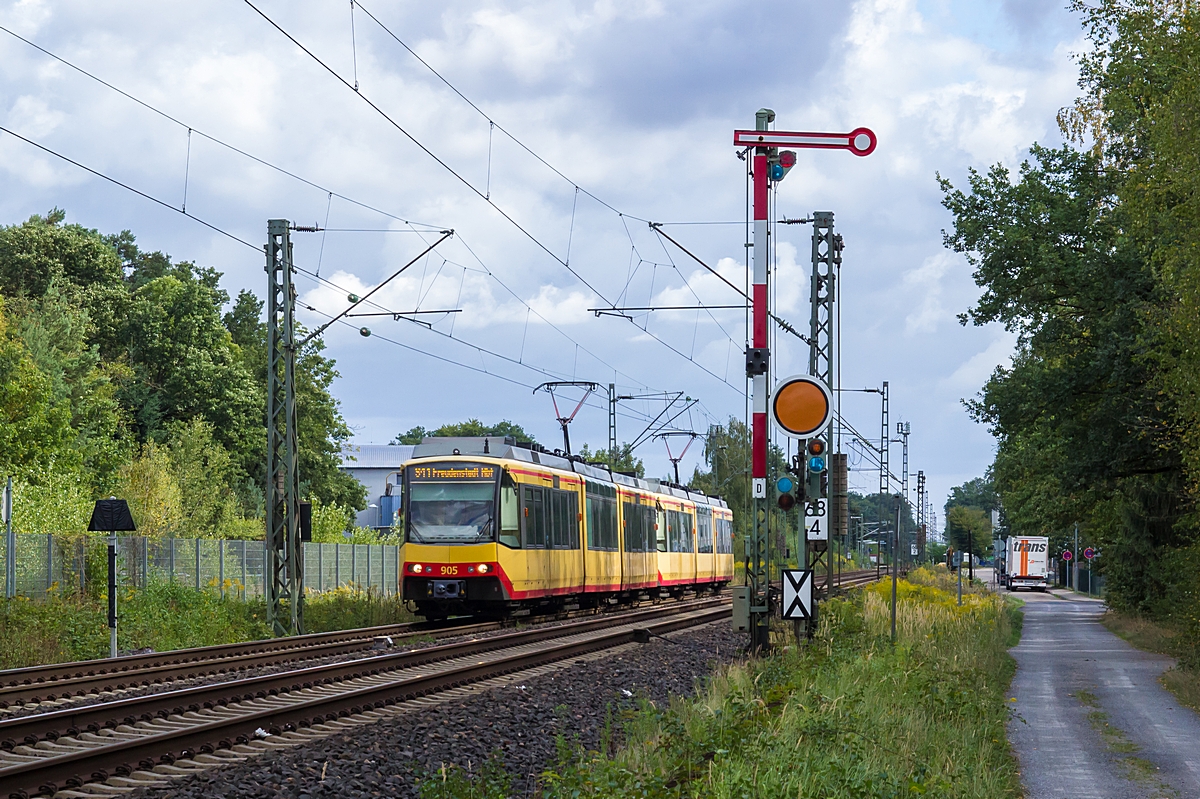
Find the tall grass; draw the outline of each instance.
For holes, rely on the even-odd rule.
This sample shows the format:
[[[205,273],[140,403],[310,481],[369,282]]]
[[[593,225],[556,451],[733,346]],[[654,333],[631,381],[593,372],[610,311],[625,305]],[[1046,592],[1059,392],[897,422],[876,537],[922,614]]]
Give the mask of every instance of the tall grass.
[[[577,753],[544,776],[543,797],[621,796],[746,798],[811,797],[1018,797],[1019,783],[1004,731],[1008,716],[1003,695],[1015,668],[1005,649],[1016,641],[1013,612],[1000,597],[976,590],[965,594],[962,608],[948,588],[949,575],[921,568],[899,585],[897,615],[898,644],[890,645],[890,584],[873,586],[851,597],[823,603],[817,636],[805,646],[724,668],[695,700],[674,700],[668,709],[645,708],[628,724],[626,745],[615,753]]]
[[[263,603],[220,598],[217,594],[169,582],[153,582],[142,590],[123,590],[118,597],[118,648],[125,651],[148,648],[158,651],[258,639],[268,637]],[[0,669],[108,657],[107,597],[62,597],[53,594],[42,601],[19,597],[0,601]]]
[[[159,651],[262,639],[271,636],[262,599],[221,598],[216,591],[198,591],[180,583],[152,582],[144,590],[123,589],[118,597],[118,648],[125,651],[148,648]],[[107,596],[60,596],[53,593],[43,601],[19,597],[0,600],[0,669],[108,657]],[[306,632],[321,632],[410,621],[415,618],[398,598],[344,588],[306,596],[305,608]]]
[[[1159,680],[1182,703],[1196,710],[1200,709],[1200,636],[1181,627],[1177,620],[1164,622],[1153,620],[1143,616],[1109,609],[1101,621],[1112,632],[1138,648],[1171,656],[1177,659],[1176,665],[1162,675]]]
[[[312,633],[402,623],[415,621],[417,617],[407,609],[406,604],[398,595],[385,595],[374,589],[363,591],[343,586],[333,590],[319,593],[313,592],[306,596],[304,610],[305,630]]]

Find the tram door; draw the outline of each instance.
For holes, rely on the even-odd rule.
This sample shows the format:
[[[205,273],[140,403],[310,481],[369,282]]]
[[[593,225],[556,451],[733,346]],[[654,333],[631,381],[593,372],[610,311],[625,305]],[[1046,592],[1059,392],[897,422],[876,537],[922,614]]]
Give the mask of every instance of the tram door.
[[[550,510],[545,491],[542,487],[526,485],[521,485],[521,520],[523,527],[522,539],[525,547],[525,566],[524,585],[513,585],[519,591],[530,591],[541,592],[549,588],[551,575],[551,552],[549,545]]]

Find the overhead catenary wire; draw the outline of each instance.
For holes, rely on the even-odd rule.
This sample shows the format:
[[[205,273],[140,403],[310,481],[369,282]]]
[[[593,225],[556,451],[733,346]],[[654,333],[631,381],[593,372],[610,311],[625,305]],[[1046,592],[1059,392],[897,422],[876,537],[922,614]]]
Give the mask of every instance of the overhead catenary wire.
[[[322,230],[322,243],[316,273],[318,277],[322,266],[325,232],[421,233],[417,226],[435,230],[440,226],[414,221],[383,210],[318,184],[233,145],[199,130],[62,57],[0,25],[0,30],[84,76],[182,128],[214,143],[299,182],[325,192],[327,196],[326,226]],[[405,224],[408,229],[386,228],[329,228],[327,223],[332,201],[335,197],[343,201]],[[257,246],[209,223],[193,214],[186,213],[186,206],[176,207],[107,175],[103,174],[12,131],[5,129],[10,134],[94,175],[159,204],[186,215],[215,231],[230,237],[247,246]],[[460,240],[489,276],[521,303],[528,304],[482,262],[476,253],[467,246],[460,235]],[[558,326],[551,324],[555,331],[579,347],[578,343]],[[613,368],[588,348],[582,350],[609,368]],[[544,321],[549,322],[540,313],[534,312]],[[633,376],[620,372],[633,381]],[[186,179],[185,175],[185,204],[186,200]],[[643,385],[635,380],[635,385]]]
[[[271,170],[328,194],[343,201],[393,220],[409,225],[413,225],[434,229],[444,229],[446,225],[419,222],[404,218],[335,191],[264,159],[184,122],[146,101],[120,88],[89,71],[1,25],[0,31],[6,33],[76,72],[124,97],[132,102],[190,132]]]
[[[570,265],[569,260],[562,258],[490,198],[489,194],[481,191],[462,175],[420,141],[362,92],[355,90],[357,96],[398,131],[472,192],[494,209],[520,232],[562,266],[599,298],[610,305],[615,304]],[[343,85],[352,90],[355,88],[337,72],[249,0],[242,1]],[[722,377],[666,342],[659,336],[650,333],[643,328],[643,330],[676,354],[692,363],[721,383],[737,390]],[[577,190],[586,194],[597,202],[621,216],[628,216],[644,222],[649,221],[620,211],[572,182]],[[529,152],[561,176],[559,172],[530,150]],[[358,7],[369,13],[359,2]]]
[[[188,131],[189,145],[192,132],[215,144],[280,174],[306,185],[320,190],[327,195],[327,221],[331,205],[332,198],[336,198],[352,205],[401,223],[411,228],[418,226],[434,230],[445,229],[444,225],[415,221],[389,212],[369,203],[364,202],[326,187],[247,151],[184,122],[150,103],[118,87],[86,69],[18,34],[6,27],[0,25],[0,30],[74,71],[116,93],[136,104]],[[648,221],[636,215],[621,212],[589,191],[576,184],[535,153],[510,133],[501,127],[502,132],[540,161],[579,189],[584,194],[615,213],[623,222],[626,217],[644,222]],[[132,188],[117,180],[101,174],[67,158],[47,149],[50,153],[63,159],[100,177],[124,188]],[[652,338],[665,346],[673,352],[698,366],[697,362],[685,355],[678,349],[669,345],[658,335],[644,331]],[[399,231],[393,228],[375,230],[371,229],[363,229],[343,228],[330,230],[330,232],[409,232]],[[217,228],[192,214],[186,215],[224,235],[237,239],[240,243],[250,244],[244,240],[233,236],[226,231]],[[142,192],[134,191],[142,196],[174,210],[186,213],[186,208],[177,208],[156,198],[151,197]],[[701,366],[702,371],[720,380],[727,385],[731,385],[727,380],[718,377],[710,370]],[[321,252],[317,268],[318,274],[323,262],[324,234],[323,234]],[[580,345],[558,327],[554,326],[556,331],[578,346]],[[490,276],[499,282],[499,278],[489,270],[487,270]],[[186,165],[190,168],[190,146]],[[668,224],[691,224],[684,222],[676,222]],[[586,347],[582,349],[595,357]],[[22,139],[31,143],[34,142],[18,135]],[[359,9],[366,11],[359,2]],[[512,292],[505,284],[506,291]],[[696,224],[709,224],[706,222],[700,222]],[[550,255],[558,260],[551,251]],[[702,411],[708,416],[708,411]],[[259,11],[260,17],[263,12]]]
[[[508,130],[498,123],[411,48],[397,35],[358,1],[357,6],[387,34],[452,91],[489,123],[489,128],[498,130],[528,154],[559,177],[571,185],[577,192],[581,192],[612,212],[644,222],[648,221],[627,213],[621,212],[610,204],[572,180]]]
[[[100,172],[46,146],[24,136],[4,126],[0,126],[0,130],[46,153],[70,164],[110,183],[163,207],[187,217],[217,233],[244,245],[260,250],[260,245],[255,245],[240,237],[159,198],[153,196],[117,179]]]
[[[180,214],[217,233],[258,252],[262,253],[262,246],[246,240],[208,221],[121,181],[105,174],[5,127],[0,125],[0,130],[52,156],[60,159],[120,188],[167,209]],[[474,371],[485,373],[524,386],[528,385],[502,375],[442,356],[380,336],[382,340],[391,341],[415,352]],[[345,289],[310,270],[296,265],[297,273],[345,292]],[[452,339],[462,345],[475,349],[481,355],[486,354],[510,361],[506,356],[491,352],[457,337]],[[548,376],[558,377],[562,374],[541,369],[525,362],[525,367]],[[621,414],[627,418],[644,421],[647,415],[638,416],[627,414]],[[433,331],[445,336],[440,331]],[[376,305],[372,300],[371,305]]]
[[[607,303],[605,296],[576,270],[511,215],[424,144],[365,94],[357,89],[324,61],[249,0],[242,1],[344,86],[352,91],[373,110],[412,143],[492,208],[539,248],[560,264],[590,290]]]

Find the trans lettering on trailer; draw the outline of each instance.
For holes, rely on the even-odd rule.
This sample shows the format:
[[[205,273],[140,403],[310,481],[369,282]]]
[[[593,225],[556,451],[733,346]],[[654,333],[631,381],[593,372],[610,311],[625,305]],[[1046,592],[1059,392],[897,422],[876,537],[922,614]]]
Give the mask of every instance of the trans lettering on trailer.
[[[1022,540],[1017,542],[1014,550],[1022,552],[1046,552],[1048,545],[1046,541],[1039,541]]]

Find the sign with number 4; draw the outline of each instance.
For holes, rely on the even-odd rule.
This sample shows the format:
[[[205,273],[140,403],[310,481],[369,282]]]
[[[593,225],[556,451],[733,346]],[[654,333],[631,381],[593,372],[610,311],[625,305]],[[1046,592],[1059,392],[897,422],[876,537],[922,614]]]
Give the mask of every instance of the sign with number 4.
[[[822,498],[805,503],[805,525],[806,539],[810,541],[828,541],[828,499]]]

